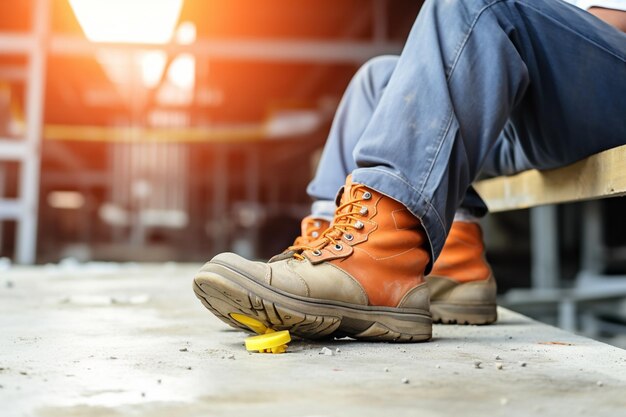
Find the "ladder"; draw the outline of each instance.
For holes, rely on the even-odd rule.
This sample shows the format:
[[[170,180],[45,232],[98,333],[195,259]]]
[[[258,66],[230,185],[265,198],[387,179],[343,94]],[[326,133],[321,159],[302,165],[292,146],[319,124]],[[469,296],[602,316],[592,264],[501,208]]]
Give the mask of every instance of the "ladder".
[[[22,55],[27,57],[27,64],[22,76],[19,71],[4,71],[5,78],[15,81],[21,78],[26,83],[25,106],[25,126],[23,138],[0,138],[0,165],[8,161],[16,161],[19,165],[19,185],[17,198],[7,198],[0,193],[0,223],[8,220],[17,222],[15,260],[22,264],[33,264],[36,259],[38,206],[39,200],[40,158],[43,119],[46,54],[46,46],[49,18],[49,0],[33,0],[32,26],[30,33],[0,32],[0,55]],[[0,228],[0,241],[2,231]]]

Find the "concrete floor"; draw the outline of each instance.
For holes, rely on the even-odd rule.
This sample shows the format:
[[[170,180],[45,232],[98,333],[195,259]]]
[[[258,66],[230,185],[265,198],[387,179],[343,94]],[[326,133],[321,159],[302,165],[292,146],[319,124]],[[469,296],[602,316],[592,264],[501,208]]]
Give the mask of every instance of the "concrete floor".
[[[371,344],[347,340],[318,342],[292,341],[287,355],[248,354],[243,347],[244,333],[229,329],[202,307],[192,294],[191,279],[199,265],[127,265],[107,264],[79,266],[70,262],[62,266],[0,269],[0,415],[5,416],[246,416],[379,416],[384,413],[395,416],[526,416],[531,414],[609,416],[626,415],[626,351],[552,328],[503,309],[499,323],[491,326],[435,326],[433,342],[418,344]],[[338,352],[331,356],[318,354],[324,346]]]

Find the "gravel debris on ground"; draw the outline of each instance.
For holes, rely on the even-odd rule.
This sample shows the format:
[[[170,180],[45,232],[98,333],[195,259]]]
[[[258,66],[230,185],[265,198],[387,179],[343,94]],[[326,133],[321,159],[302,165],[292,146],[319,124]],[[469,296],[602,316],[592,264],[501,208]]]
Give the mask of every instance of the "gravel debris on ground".
[[[481,369],[481,366],[482,362],[480,361],[474,361],[474,368],[479,369]]]
[[[409,384],[410,380],[409,382],[409,379],[405,377],[406,378],[402,378],[401,382],[404,384]]]
[[[334,352],[330,349],[327,347],[323,347],[319,352],[319,354],[329,356],[333,356],[334,354]]]
[[[501,370],[503,369],[503,364],[501,363],[496,363],[495,365],[496,369]]]

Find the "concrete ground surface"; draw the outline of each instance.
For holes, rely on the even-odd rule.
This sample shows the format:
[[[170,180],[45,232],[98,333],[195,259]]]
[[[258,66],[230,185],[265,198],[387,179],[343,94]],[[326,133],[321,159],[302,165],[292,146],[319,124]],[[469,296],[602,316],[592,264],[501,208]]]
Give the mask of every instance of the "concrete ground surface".
[[[78,264],[67,262],[57,265],[0,269],[0,416],[274,416],[508,416],[626,416],[626,351],[585,338],[579,337],[501,309],[498,324],[489,326],[435,325],[433,341],[419,344],[379,344],[342,340],[313,342],[293,340],[286,355],[248,354],[243,345],[245,333],[231,329],[212,316],[193,295],[190,282],[199,265],[162,264],[158,265]],[[334,354],[319,354],[324,346]]]

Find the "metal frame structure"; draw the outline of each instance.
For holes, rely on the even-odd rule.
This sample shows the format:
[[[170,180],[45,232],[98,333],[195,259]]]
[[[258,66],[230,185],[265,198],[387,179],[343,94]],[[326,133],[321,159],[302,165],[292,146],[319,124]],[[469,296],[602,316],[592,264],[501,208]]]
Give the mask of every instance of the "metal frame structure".
[[[17,161],[19,165],[19,186],[17,199],[7,199],[0,195],[0,221],[13,220],[17,221],[16,262],[27,264],[34,263],[36,256],[37,224],[39,197],[40,156],[44,103],[44,88],[46,61],[47,35],[49,28],[49,0],[33,0],[32,31],[31,35],[13,34],[0,36],[0,54],[17,54],[27,56],[28,60],[25,79],[26,85],[25,107],[26,111],[25,136],[18,139],[0,138],[0,161]],[[10,68],[11,78],[17,78],[15,68]]]
[[[185,52],[201,57],[290,62],[343,63],[360,63],[376,55],[401,52],[402,44],[387,40],[386,0],[372,0],[371,13],[374,37],[369,41],[298,41],[284,40],[258,41],[201,39],[190,45],[158,45],[93,43],[79,36],[70,36],[52,33],[49,26],[51,0],[34,0],[31,33],[13,32],[0,32],[0,54],[28,56],[27,70],[13,66],[0,69],[0,79],[26,82],[25,136],[19,139],[0,138],[0,161],[15,161],[19,163],[19,193],[16,199],[0,198],[0,221],[13,220],[17,222],[16,250],[16,262],[26,264],[34,263],[36,259],[37,225],[39,197],[40,153],[43,123],[46,58],[53,55],[79,56],[84,55],[90,56],[101,50],[145,51],[150,50],[162,50],[170,55]],[[215,200],[222,202],[224,191],[217,186]]]

